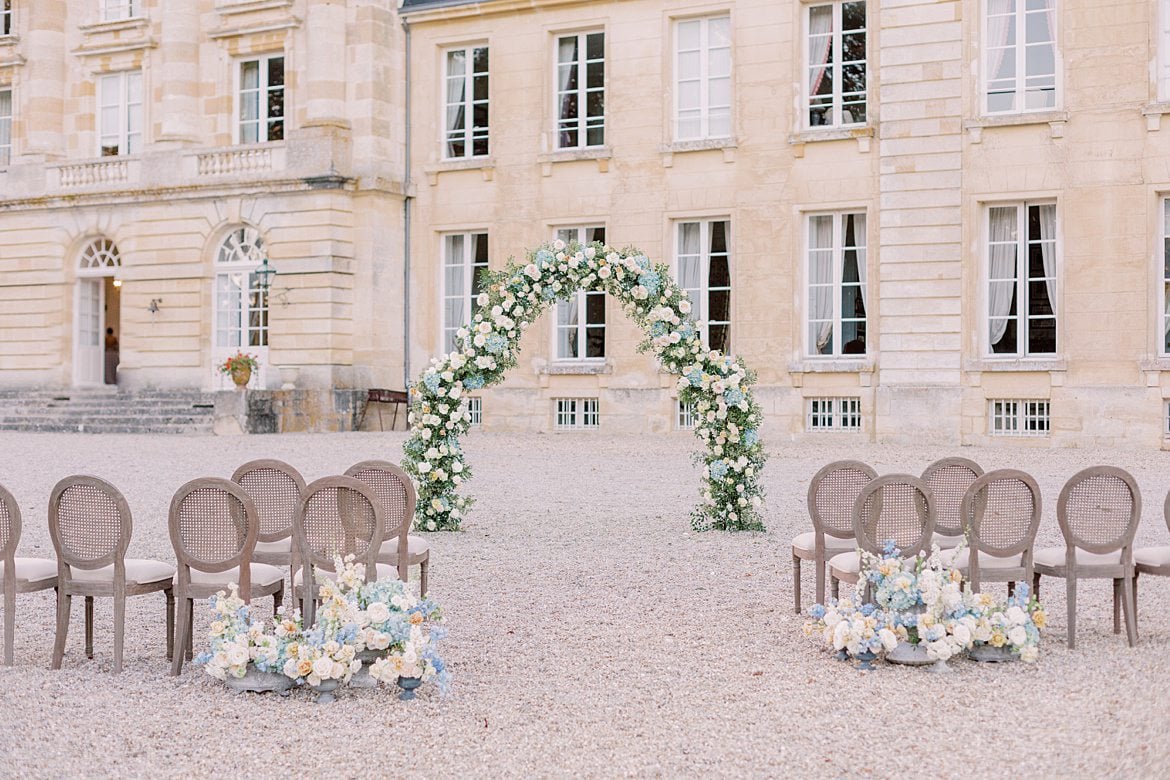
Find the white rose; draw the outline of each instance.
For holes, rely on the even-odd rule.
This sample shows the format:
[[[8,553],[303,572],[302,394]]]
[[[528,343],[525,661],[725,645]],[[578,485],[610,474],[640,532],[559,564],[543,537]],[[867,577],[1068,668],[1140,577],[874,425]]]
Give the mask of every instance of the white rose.
[[[424,456],[427,460],[432,460],[437,459],[441,456],[437,448],[431,447],[426,452]]]
[[[611,275],[612,272],[609,266],[603,266],[598,270],[597,274],[600,279],[608,279]]]
[[[233,645],[227,652],[227,656],[229,665],[234,666],[242,665],[247,663],[249,659],[249,652],[247,648],[239,645]]]
[[[897,635],[887,627],[880,630],[878,635],[884,648],[887,652],[893,650],[899,642]]]
[[[486,306],[489,301],[489,297],[487,293],[480,293],[477,297],[477,304],[480,306]]]
[[[1023,626],[1015,626],[1010,629],[1007,636],[1009,641],[1012,645],[1019,646],[1023,645],[1027,640],[1027,636],[1026,631]]]
[[[955,639],[961,646],[966,647],[970,645],[972,638],[970,630],[965,625],[959,624],[954,627],[953,631],[953,635]]]
[[[538,280],[542,277],[540,271],[535,264],[528,264],[524,270],[525,275],[526,275],[533,280]]]
[[[297,662],[295,658],[289,658],[283,666],[283,672],[285,676],[295,679],[298,675],[297,670]]]
[[[313,674],[322,679],[329,679],[333,666],[333,661],[329,658],[324,656],[315,660],[312,665]]]
[[[692,306],[689,300],[684,299],[679,302],[679,311],[684,314],[690,313]]]
[[[1027,621],[1027,615],[1019,606],[1013,606],[1005,611],[1004,615],[1009,625],[1016,626],[1021,626]]]
[[[387,620],[390,614],[388,608],[382,602],[375,602],[367,607],[367,613],[372,623],[381,623]]]
[[[459,475],[463,470],[463,464],[459,461],[454,461],[451,466],[451,471]]]
[[[415,466],[420,474],[424,474],[428,473],[431,469],[431,464],[425,461],[420,462]]]
[[[554,241],[553,245],[554,249],[558,252],[566,248],[566,242],[559,238]]]

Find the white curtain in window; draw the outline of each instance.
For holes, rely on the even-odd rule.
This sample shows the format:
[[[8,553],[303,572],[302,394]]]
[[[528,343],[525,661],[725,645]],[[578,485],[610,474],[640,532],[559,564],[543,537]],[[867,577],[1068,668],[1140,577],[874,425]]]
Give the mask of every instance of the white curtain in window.
[[[561,38],[560,43],[558,78],[558,89],[562,96],[560,108],[560,119],[569,119],[568,113],[571,102],[576,95],[576,91],[567,94],[571,75],[578,68],[577,36]],[[584,76],[584,74],[578,74],[578,85]],[[584,107],[578,106],[577,117]]]
[[[1055,290],[1056,284],[1055,251],[1056,247],[1055,234],[1055,219],[1056,207],[1054,203],[1038,206],[1041,241],[1042,262],[1046,279],[1046,288],[1050,304],[1055,315],[1056,309],[1056,301]]]
[[[827,70],[827,65],[832,46],[832,35],[833,5],[826,5],[809,9],[809,49],[810,65],[819,66],[811,73],[810,95],[816,95]]]
[[[689,293],[693,306],[690,319],[698,319],[704,316],[705,308],[702,304],[701,297],[701,287],[700,223],[685,223],[680,226],[679,245],[679,284]]]
[[[1012,12],[1015,0],[986,0],[988,17],[987,26],[988,39],[987,44],[990,53],[986,78],[990,81],[999,77],[1006,56],[1009,50],[1005,47],[1008,41],[1009,33],[1015,22],[1015,17]]]
[[[833,285],[818,285],[813,290],[811,304],[810,319],[820,322],[816,335],[816,348],[821,353],[832,337],[833,319]],[[833,217],[811,219],[810,236],[812,248],[818,250],[830,250],[833,246]],[[833,280],[832,264],[833,260],[833,251],[811,251],[810,256],[810,279],[818,281]]]
[[[584,294],[579,292],[570,300],[558,302],[558,358],[576,358],[581,357],[577,341],[579,296]]]
[[[447,109],[446,116],[447,128],[449,132],[459,128],[467,129],[464,121],[466,82],[466,69],[468,65],[465,51],[453,52],[448,55],[447,88]]]
[[[992,243],[989,249],[989,277],[999,281],[1014,278],[1017,246],[1014,242],[1015,234],[1016,210],[1011,208],[991,208],[989,214],[989,238]],[[1003,337],[1009,322],[1006,318],[1010,311],[1015,292],[1015,285],[994,282],[989,285],[990,344],[995,346]]]
[[[866,296],[867,290],[866,248],[867,243],[866,230],[866,213],[859,213],[852,216],[854,224],[853,234],[856,247],[857,268],[860,284],[860,293],[863,306],[867,306]]]

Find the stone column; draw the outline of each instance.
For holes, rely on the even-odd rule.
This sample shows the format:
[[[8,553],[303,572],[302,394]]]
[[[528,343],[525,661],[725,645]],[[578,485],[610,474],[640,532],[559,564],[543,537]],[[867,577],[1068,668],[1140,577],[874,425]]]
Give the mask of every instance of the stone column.
[[[68,8],[67,0],[38,0],[25,6],[29,15],[26,50],[29,54],[22,79],[22,103],[27,153],[47,159],[59,159],[65,155],[64,107],[67,76],[66,23]]]
[[[298,62],[298,78],[303,80],[307,100],[305,127],[330,127],[349,128],[346,111],[347,82],[346,77],[347,44],[346,23],[346,3],[341,0],[308,0],[308,10],[304,27],[307,40],[307,55]]]
[[[161,86],[161,131],[157,141],[165,143],[196,143],[199,139],[198,89],[201,83],[199,65],[199,18],[196,0],[160,0],[161,36],[160,52],[162,63],[160,77],[154,84]]]

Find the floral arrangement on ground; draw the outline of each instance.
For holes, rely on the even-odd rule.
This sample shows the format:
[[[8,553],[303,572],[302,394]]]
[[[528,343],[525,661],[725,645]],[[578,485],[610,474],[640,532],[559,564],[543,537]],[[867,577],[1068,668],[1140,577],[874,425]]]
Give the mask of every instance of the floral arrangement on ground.
[[[413,432],[404,446],[404,469],[416,480],[420,528],[427,530],[457,530],[473,500],[457,491],[472,476],[459,441],[472,420],[464,402],[466,394],[499,383],[516,363],[520,338],[542,312],[557,300],[567,300],[579,290],[603,291],[619,300],[626,312],[647,335],[639,350],[654,354],[662,368],[678,376],[678,399],[693,406],[698,419],[694,432],[707,448],[695,457],[703,466],[702,500],[690,516],[694,529],[763,530],[761,511],[763,494],[759,476],[766,458],[758,431],[763,416],[749,389],[756,377],[739,359],[704,348],[701,323],[693,319],[694,306],[663,264],[655,264],[636,249],[617,250],[597,242],[587,245],[557,240],[528,253],[526,264],[513,261],[480,284],[483,291],[473,301],[471,324],[456,331],[458,349],[435,359],[412,388],[410,420]]]
[[[209,648],[194,660],[218,680],[243,679],[252,671],[282,675],[293,683],[319,688],[329,680],[344,685],[363,672],[376,683],[404,685],[400,679],[435,683],[442,694],[449,692],[452,676],[438,652],[437,643],[446,635],[441,608],[430,599],[418,599],[403,582],[389,577],[366,583],[363,567],[351,557],[335,560],[336,580],[318,572],[320,606],[316,608],[314,625],[305,629],[300,611],[290,613],[282,606],[273,620],[262,619],[240,598],[236,584],[208,599],[215,614],[208,633]]]
[[[975,593],[963,586],[962,571],[949,565],[962,550],[941,552],[936,545],[929,555],[924,551],[905,559],[892,542],[888,542],[880,556],[861,552],[861,576],[855,595],[812,606],[804,632],[818,637],[825,646],[837,652],[840,659],[859,658],[867,668],[869,661],[881,657],[901,663],[943,663],[966,652],[978,660],[1020,660],[1033,663],[1038,659],[1041,630],[1046,626],[1046,614],[1025,583],[1018,583],[1007,599],[998,599],[987,593]]]

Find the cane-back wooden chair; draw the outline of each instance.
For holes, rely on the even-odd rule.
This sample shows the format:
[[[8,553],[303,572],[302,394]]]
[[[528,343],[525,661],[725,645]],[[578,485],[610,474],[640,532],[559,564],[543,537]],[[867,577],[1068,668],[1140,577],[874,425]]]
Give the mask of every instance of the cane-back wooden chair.
[[[932,544],[936,544],[943,550],[954,548],[962,542],[964,531],[964,518],[961,512],[962,501],[969,487],[985,472],[976,462],[960,457],[947,457],[930,464],[923,472],[922,479],[930,487],[935,507],[935,532],[932,537]]]
[[[1138,548],[1134,550],[1133,555],[1135,566],[1135,573],[1133,586],[1134,600],[1134,615],[1136,626],[1138,612],[1137,601],[1137,584],[1139,576],[1143,574],[1154,576],[1170,576],[1170,545]],[[1170,527],[1170,493],[1168,493],[1163,506],[1163,515],[1169,529]]]
[[[3,595],[4,633],[4,664],[9,666],[13,664],[16,595],[55,587],[57,583],[57,563],[49,559],[15,557],[21,533],[21,516],[15,497],[0,485],[0,591]]]
[[[410,478],[401,468],[387,461],[367,460],[350,467],[345,473],[368,485],[372,490],[380,503],[384,514],[384,539],[378,558],[379,562],[397,565],[399,580],[408,582],[409,567],[415,565],[420,566],[420,594],[425,597],[428,589],[429,555],[429,542],[423,537],[409,534],[414,518],[416,503],[416,491]]]
[[[293,529],[301,564],[294,579],[294,599],[301,601],[305,627],[314,623],[318,589],[316,585],[318,572],[336,577],[334,557],[354,555],[357,563],[364,564],[366,581],[397,576],[397,567],[377,562],[383,538],[383,514],[380,502],[370,488],[360,480],[344,476],[332,476],[316,480],[307,486],[294,514]]]
[[[968,548],[949,558],[971,583],[972,590],[978,592],[982,582],[1007,582],[1010,590],[1014,590],[1014,583],[1020,581],[1027,583],[1033,580],[1033,558],[1035,538],[1039,527],[1042,509],[1040,490],[1034,478],[1022,471],[1003,469],[990,472],[977,478],[963,497],[961,508]]]
[[[922,551],[930,549],[934,523],[934,505],[930,489],[923,480],[911,474],[892,474],[877,478],[865,486],[855,501],[852,514],[853,529],[859,550],[837,554],[828,561],[833,596],[837,598],[840,582],[858,584],[861,570],[860,551],[880,555],[888,541],[893,541],[903,557],[910,558]]]
[[[857,544],[853,531],[852,516],[853,506],[862,489],[877,477],[876,470],[864,463],[853,459],[829,463],[817,472],[810,483],[807,495],[807,504],[814,530],[805,532],[792,539],[793,579],[795,610],[798,615],[802,610],[801,587],[801,560],[811,560],[815,563],[816,581],[816,602],[824,604],[826,561],[839,553],[855,550]]]
[[[1136,617],[1133,604],[1135,571],[1132,546],[1141,514],[1140,492],[1134,478],[1122,469],[1097,465],[1078,472],[1062,487],[1057,504],[1057,519],[1066,543],[1065,548],[1044,548],[1034,553],[1034,591],[1038,596],[1041,575],[1066,579],[1068,622],[1068,648],[1075,648],[1076,587],[1078,579],[1111,579],[1113,583],[1114,613],[1114,633],[1120,633],[1120,611],[1124,612],[1128,644],[1134,646],[1137,640]]]
[[[57,555],[57,623],[51,669],[60,669],[64,655],[73,595],[84,596],[85,602],[86,656],[93,658],[93,598],[112,597],[114,609],[114,672],[122,671],[126,597],[163,591],[166,601],[166,643],[168,660],[172,658],[174,630],[173,566],[161,561],[125,558],[132,534],[132,518],[126,499],[111,483],[96,477],[79,475],[64,478],[53,488],[48,509],[50,535]]]
[[[171,674],[178,675],[192,642],[192,619],[195,600],[208,598],[236,583],[241,598],[247,603],[257,597],[273,595],[274,611],[284,600],[284,569],[250,560],[260,528],[257,508],[245,490],[232,481],[216,478],[198,478],[179,488],[172,500],[169,513],[169,530],[178,565],[175,581],[175,596],[178,605],[176,645],[179,650],[174,653]]]
[[[297,551],[292,539],[292,518],[306,483],[301,474],[292,466],[282,461],[273,459],[261,459],[248,462],[236,469],[231,478],[247,492],[255,504],[259,519],[259,530],[255,549],[252,555],[252,562],[288,567],[290,587],[297,567]]]

